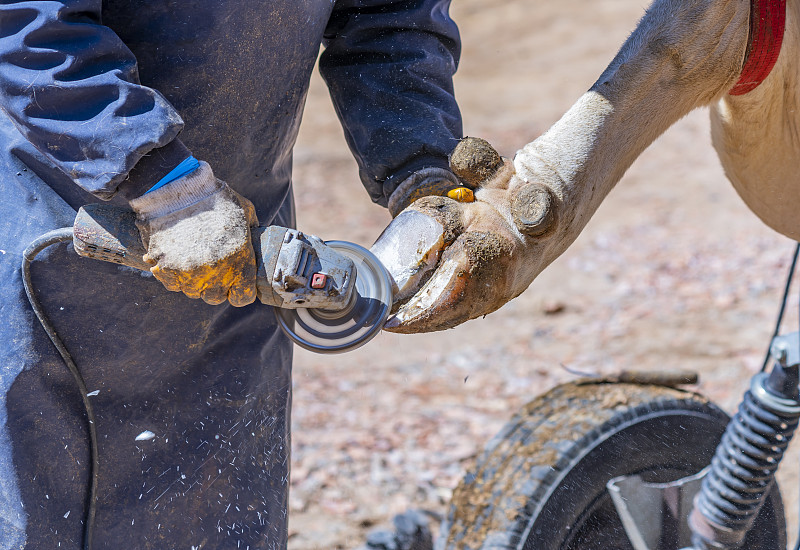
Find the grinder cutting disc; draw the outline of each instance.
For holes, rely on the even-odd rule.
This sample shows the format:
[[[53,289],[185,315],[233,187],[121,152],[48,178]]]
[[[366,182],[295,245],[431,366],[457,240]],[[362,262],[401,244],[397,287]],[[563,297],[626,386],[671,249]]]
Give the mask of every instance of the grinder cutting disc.
[[[379,333],[388,317],[392,306],[392,279],[386,269],[370,251],[356,244],[345,241],[327,241],[326,245],[354,262],[356,269],[356,280],[352,298],[344,309],[338,311],[330,310],[301,308],[297,309],[275,309],[280,326],[293,341],[305,349],[320,353],[340,353],[355,349],[365,344]]]

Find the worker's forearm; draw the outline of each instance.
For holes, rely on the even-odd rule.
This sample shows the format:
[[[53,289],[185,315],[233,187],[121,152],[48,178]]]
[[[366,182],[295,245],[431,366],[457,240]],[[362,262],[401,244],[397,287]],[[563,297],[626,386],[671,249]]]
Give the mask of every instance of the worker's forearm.
[[[460,54],[460,40],[457,27],[448,14],[449,0],[424,0],[415,2],[384,0],[379,2],[337,2],[326,32],[325,49],[319,60],[320,72],[327,83],[349,146],[357,159],[361,179],[374,201],[386,206],[395,189],[415,172],[429,168],[448,169],[448,155],[462,136],[461,117],[453,90],[452,77],[456,70]]]
[[[14,122],[22,134],[59,169],[85,190],[101,198],[111,198],[120,187],[132,186],[125,194],[128,198],[140,194],[150,181],[146,177],[139,183],[124,182],[132,167],[151,150],[168,147],[184,125],[176,111],[158,91],[140,85],[135,56],[110,29],[101,24],[101,3],[66,0],[62,2],[0,3],[0,19],[5,29],[0,35],[0,107]],[[165,156],[164,166],[156,166],[151,170],[155,175],[168,169],[170,164],[185,153],[172,146],[144,163],[150,164]]]
[[[560,251],[575,239],[605,197],[643,150],[671,125],[692,110],[709,103],[723,94],[734,84],[741,69],[748,38],[750,5],[748,0],[713,0],[662,1],[657,0],[600,78],[550,130],[520,151],[515,159],[516,172],[525,179],[542,183],[551,188],[558,199],[558,232],[554,244]]]

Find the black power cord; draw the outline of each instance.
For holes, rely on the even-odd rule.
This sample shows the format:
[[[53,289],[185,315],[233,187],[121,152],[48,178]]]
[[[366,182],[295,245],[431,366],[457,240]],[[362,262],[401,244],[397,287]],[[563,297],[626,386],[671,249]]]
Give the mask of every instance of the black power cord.
[[[88,422],[90,451],[91,455],[90,468],[90,480],[88,492],[88,505],[84,522],[83,549],[90,550],[92,545],[94,522],[96,510],[96,494],[99,469],[98,447],[95,416],[88,395],[86,384],[69,352],[59,337],[33,290],[31,275],[31,263],[38,254],[47,247],[60,242],[71,241],[73,237],[73,227],[67,227],[51,231],[42,235],[29,244],[23,253],[22,270],[23,283],[28,299],[37,318],[50,339],[56,348],[73,377],[80,391]]]
[[[763,363],[761,368],[761,372],[765,372],[769,362],[772,341],[778,336],[785,310],[791,285],[800,251],[800,242],[798,242],[796,246],[790,267],[788,273],[780,308],[777,319],[774,331],[769,341],[769,343]]]

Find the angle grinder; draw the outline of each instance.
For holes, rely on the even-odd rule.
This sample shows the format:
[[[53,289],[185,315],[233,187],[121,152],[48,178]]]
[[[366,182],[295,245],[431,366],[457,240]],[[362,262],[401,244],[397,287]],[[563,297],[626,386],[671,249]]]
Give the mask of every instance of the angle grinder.
[[[257,299],[264,304],[274,306],[280,326],[293,341],[305,349],[320,353],[338,353],[353,350],[363,345],[379,333],[389,315],[392,305],[393,279],[378,259],[367,249],[347,241],[323,241],[317,237],[292,229],[278,226],[258,227],[251,232],[258,266],[257,279]],[[94,204],[81,207],[73,225],[73,242],[76,252],[81,256],[119,264],[149,272],[150,266],[141,259],[145,253],[135,222],[135,213],[122,208],[106,205]]]

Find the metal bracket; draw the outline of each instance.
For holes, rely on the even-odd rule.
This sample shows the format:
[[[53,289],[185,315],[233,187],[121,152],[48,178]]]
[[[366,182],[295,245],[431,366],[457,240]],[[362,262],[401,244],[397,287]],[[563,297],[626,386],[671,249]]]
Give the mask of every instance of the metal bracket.
[[[770,348],[770,356],[783,367],[788,368],[800,366],[800,333],[794,332],[775,337],[772,341]]]
[[[629,539],[635,550],[678,550],[691,547],[692,532],[688,524],[688,517],[694,497],[700,490],[703,479],[711,468],[706,466],[700,473],[667,483],[646,483],[638,475],[617,477],[607,482],[607,488]]]

